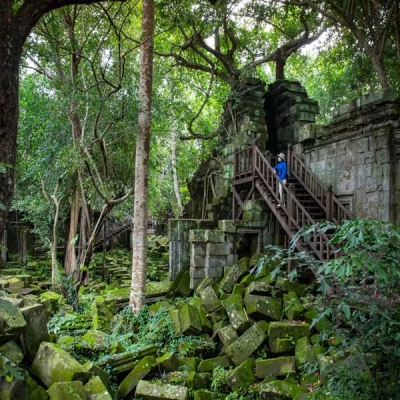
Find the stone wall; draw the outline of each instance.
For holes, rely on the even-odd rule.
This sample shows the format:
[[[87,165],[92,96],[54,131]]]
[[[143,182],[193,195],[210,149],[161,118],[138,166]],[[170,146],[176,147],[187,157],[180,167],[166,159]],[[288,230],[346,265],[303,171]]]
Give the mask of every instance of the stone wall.
[[[322,182],[333,185],[333,189],[337,196],[358,216],[365,218],[380,219],[400,224],[400,215],[398,201],[400,193],[400,98],[398,93],[390,90],[365,96],[355,100],[341,107],[336,113],[331,123],[325,126],[311,124],[301,127],[295,151],[303,154],[305,164],[309,166]]]

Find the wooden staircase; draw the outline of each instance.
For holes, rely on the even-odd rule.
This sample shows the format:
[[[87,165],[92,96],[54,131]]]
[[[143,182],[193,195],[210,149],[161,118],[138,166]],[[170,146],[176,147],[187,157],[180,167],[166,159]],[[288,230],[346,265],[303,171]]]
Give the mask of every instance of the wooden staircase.
[[[279,188],[279,179],[273,170],[271,163],[271,156],[262,154],[255,140],[254,144],[243,150],[236,150],[234,157],[234,175],[232,187],[233,197],[233,219],[240,219],[242,215],[245,201],[258,198],[263,199],[282,227],[290,240],[303,227],[313,225],[317,222],[325,220],[338,224],[345,219],[354,219],[352,215],[333,193],[331,187],[326,187],[311,171],[290,148],[287,155],[288,170],[290,174],[287,184],[283,188],[285,203],[280,205]],[[305,242],[298,241],[296,245],[299,251],[308,251],[321,261],[328,261],[337,255],[336,248],[329,242],[330,234],[315,233],[310,235],[309,239]]]

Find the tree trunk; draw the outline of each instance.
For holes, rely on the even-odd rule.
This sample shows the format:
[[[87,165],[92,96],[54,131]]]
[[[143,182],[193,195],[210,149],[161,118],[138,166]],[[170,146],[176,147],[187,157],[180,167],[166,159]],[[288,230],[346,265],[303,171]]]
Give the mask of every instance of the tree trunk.
[[[176,121],[174,121],[174,125],[172,130],[171,141],[171,157],[172,169],[173,181],[174,191],[177,202],[179,216],[183,216],[183,208],[179,189],[179,185],[176,164],[177,164],[176,151],[176,136],[177,130]]]
[[[380,57],[375,54],[373,50],[371,52],[370,50],[370,55],[372,63],[377,73],[379,82],[382,89],[384,90],[389,88],[390,87],[386,70],[384,64],[383,57]]]
[[[5,228],[8,211],[10,207],[14,188],[14,171],[17,149],[18,114],[19,112],[18,95],[19,73],[19,61],[23,44],[23,40],[17,33],[13,31],[11,11],[6,9],[7,6],[1,1],[0,8],[0,242],[2,238]]]
[[[133,227],[132,278],[130,296],[130,306],[135,313],[139,312],[144,302],[146,292],[147,237],[148,203],[149,158],[151,130],[152,87],[153,61],[154,0],[143,0],[142,19],[142,34],[141,57],[139,92],[139,112],[138,121],[139,127],[136,148],[135,174],[134,214]]]
[[[80,210],[79,201],[79,193],[77,185],[74,186],[72,194],[70,213],[69,232],[66,245],[66,249],[64,261],[64,266],[66,275],[71,275],[73,272],[76,265],[76,257],[75,244],[78,225],[79,215],[79,208]]]

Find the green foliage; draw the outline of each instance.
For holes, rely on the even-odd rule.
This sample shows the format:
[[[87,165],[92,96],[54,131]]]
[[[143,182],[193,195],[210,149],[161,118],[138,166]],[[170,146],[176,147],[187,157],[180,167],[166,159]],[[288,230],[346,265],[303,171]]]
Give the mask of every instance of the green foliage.
[[[212,374],[211,389],[214,391],[218,392],[223,391],[226,386],[226,381],[228,376],[231,372],[233,368],[224,368],[220,366],[217,366],[213,369]]]
[[[74,313],[72,314],[64,314],[66,315],[56,314],[55,316],[51,317],[47,324],[49,333],[53,334],[57,337],[63,335],[76,335],[86,333],[84,332],[91,328],[91,318],[86,314]]]
[[[400,321],[400,310],[397,305],[398,291],[400,280],[400,228],[388,222],[364,219],[357,219],[350,221],[346,221],[337,228],[331,240],[333,244],[341,249],[337,259],[321,265],[316,272],[322,294],[319,298],[321,312],[311,325],[326,316],[337,323],[331,332],[321,333],[321,340],[329,345],[328,358],[332,360],[332,366],[325,372],[327,376],[323,385],[315,394],[315,398],[356,399],[396,399],[400,388],[400,337],[399,333]],[[331,299],[327,298],[328,290],[334,290],[336,296]]]
[[[22,373],[22,369],[16,365],[11,361],[5,357],[0,354],[0,380],[4,379],[8,382],[12,382],[14,379],[19,380],[23,380],[24,378],[23,374]]]

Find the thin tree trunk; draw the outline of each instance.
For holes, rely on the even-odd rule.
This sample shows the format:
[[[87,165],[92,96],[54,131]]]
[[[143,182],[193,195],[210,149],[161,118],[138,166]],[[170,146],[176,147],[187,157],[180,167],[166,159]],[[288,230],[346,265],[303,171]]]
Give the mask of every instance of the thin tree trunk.
[[[139,127],[136,148],[135,173],[134,218],[133,222],[132,267],[132,276],[130,296],[130,306],[135,313],[139,312],[144,303],[146,292],[147,237],[148,203],[149,158],[151,130],[151,122],[153,59],[154,5],[154,0],[143,0],[142,19],[142,37],[139,94],[139,114],[138,119]]]
[[[79,192],[76,184],[72,193],[70,213],[69,232],[66,245],[66,252],[64,262],[64,266],[66,275],[71,275],[73,272],[76,265],[76,257],[75,244],[78,224],[79,216]]]
[[[176,121],[174,121],[174,125],[172,130],[171,139],[171,155],[172,169],[173,181],[174,191],[177,202],[179,216],[183,216],[183,208],[179,189],[179,185],[176,164],[177,166],[176,149],[176,134],[177,132]]]

